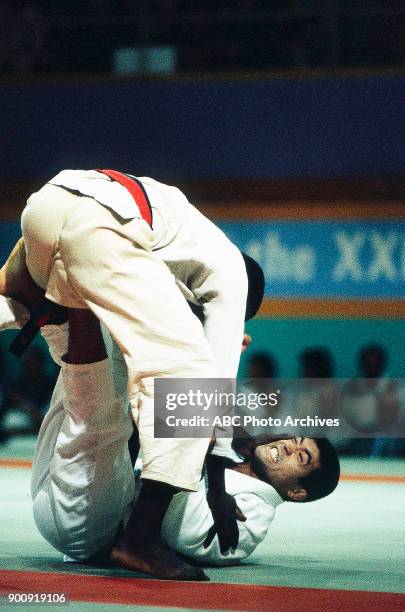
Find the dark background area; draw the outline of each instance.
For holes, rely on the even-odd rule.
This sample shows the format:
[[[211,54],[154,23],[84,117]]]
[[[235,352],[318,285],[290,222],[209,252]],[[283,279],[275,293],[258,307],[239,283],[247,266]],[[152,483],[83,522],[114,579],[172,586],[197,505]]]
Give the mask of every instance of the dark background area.
[[[182,73],[190,71],[229,71],[350,68],[377,66],[385,67],[402,65],[405,59],[405,3],[399,0],[373,0],[366,2],[358,0],[288,0],[278,1],[252,0],[187,2],[183,0],[148,0],[141,2],[130,0],[3,0],[0,5],[2,28],[1,71],[7,73],[103,73],[111,71],[115,49],[122,47],[171,46],[176,49],[178,71]]]
[[[248,222],[262,224],[264,233],[273,231],[273,221],[286,223],[287,232],[295,233],[291,253],[304,247],[301,231],[288,222],[314,223],[313,247],[321,264],[324,251],[315,239],[326,220],[353,222],[353,232],[364,231],[365,241],[375,232],[386,242],[395,233],[395,279],[384,278],[384,294],[376,283],[372,301],[360,292],[331,299],[325,294],[315,301],[297,281],[296,299],[284,300],[269,293],[259,318],[249,325],[255,343],[242,360],[241,375],[248,373],[254,354],[265,354],[281,376],[303,376],[302,361],[306,351],[317,350],[330,361],[330,376],[365,376],[359,362],[363,347],[378,345],[386,360],[376,375],[378,402],[384,397],[385,381],[390,375],[403,380],[403,349],[405,337],[404,281],[405,125],[405,1],[309,0],[250,0],[187,2],[180,0],[69,0],[0,0],[0,137],[2,156],[0,171],[0,230],[2,262],[19,234],[18,219],[27,197],[60,170],[67,168],[114,168],[175,183],[213,220],[238,225],[242,235]],[[47,406],[56,372],[41,342],[27,362],[18,363],[6,355],[10,332],[2,335],[0,436],[5,444],[11,434],[36,432]],[[357,451],[378,456],[403,454],[404,446],[381,443],[356,447]],[[405,420],[404,385],[400,379],[401,416]],[[368,220],[380,225],[366,233]],[[266,254],[265,237],[258,246]]]

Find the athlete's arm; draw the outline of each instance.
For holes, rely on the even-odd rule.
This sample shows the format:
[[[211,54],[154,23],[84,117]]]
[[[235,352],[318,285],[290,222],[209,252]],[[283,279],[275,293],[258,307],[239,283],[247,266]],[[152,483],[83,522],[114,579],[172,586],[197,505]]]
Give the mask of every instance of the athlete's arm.
[[[236,503],[234,497],[226,492],[225,481],[225,469],[233,461],[214,455],[207,456],[207,472],[208,480],[207,501],[214,521],[208,532],[204,545],[205,549],[209,547],[217,534],[221,554],[226,553],[230,549],[236,549],[239,541],[239,533],[237,521],[246,521],[246,518],[240,510]]]
[[[76,309],[68,308],[69,329],[68,352],[63,358],[66,363],[77,364],[83,364],[101,361],[107,358],[107,354],[101,330],[99,321],[91,311],[87,309]]]
[[[247,277],[243,259],[239,251],[232,245],[228,245],[227,254],[225,261],[218,262],[218,267],[211,272],[206,278],[197,291],[203,306],[205,335],[213,352],[217,365],[218,377],[235,378],[237,374],[244,335],[244,326],[247,292]]]

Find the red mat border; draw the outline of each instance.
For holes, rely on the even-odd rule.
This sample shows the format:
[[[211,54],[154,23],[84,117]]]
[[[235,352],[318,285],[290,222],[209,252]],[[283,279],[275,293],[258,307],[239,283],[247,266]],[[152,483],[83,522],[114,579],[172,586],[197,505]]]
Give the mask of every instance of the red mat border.
[[[164,607],[172,607],[205,610],[229,610],[252,612],[290,612],[309,609],[313,612],[345,612],[352,609],[358,612],[369,612],[373,610],[392,612],[405,612],[405,594],[381,592],[304,588],[298,588],[244,584],[183,582],[103,576],[88,576],[58,573],[26,572],[11,570],[0,570],[0,593],[3,597],[10,593],[64,593],[69,601],[148,606],[155,608]]]

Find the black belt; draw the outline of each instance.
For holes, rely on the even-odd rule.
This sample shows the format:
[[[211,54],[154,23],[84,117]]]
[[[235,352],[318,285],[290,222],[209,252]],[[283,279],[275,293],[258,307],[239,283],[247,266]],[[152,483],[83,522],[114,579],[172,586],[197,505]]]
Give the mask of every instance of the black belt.
[[[49,324],[61,324],[67,320],[67,308],[54,303],[44,297],[40,304],[30,312],[30,320],[24,325],[10,345],[9,352],[20,358],[36,336],[40,328]]]

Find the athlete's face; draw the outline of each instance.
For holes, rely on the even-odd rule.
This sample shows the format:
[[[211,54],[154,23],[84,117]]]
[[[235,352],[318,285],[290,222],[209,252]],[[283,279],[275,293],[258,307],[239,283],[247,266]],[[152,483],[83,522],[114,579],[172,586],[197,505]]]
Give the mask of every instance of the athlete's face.
[[[306,477],[314,470],[320,467],[320,455],[316,440],[309,438],[295,437],[291,439],[278,440],[270,443],[257,446],[254,452],[254,457],[252,461],[252,467],[258,476],[271,484],[283,498],[293,501],[305,501],[307,494],[306,490],[299,484],[300,479]]]

